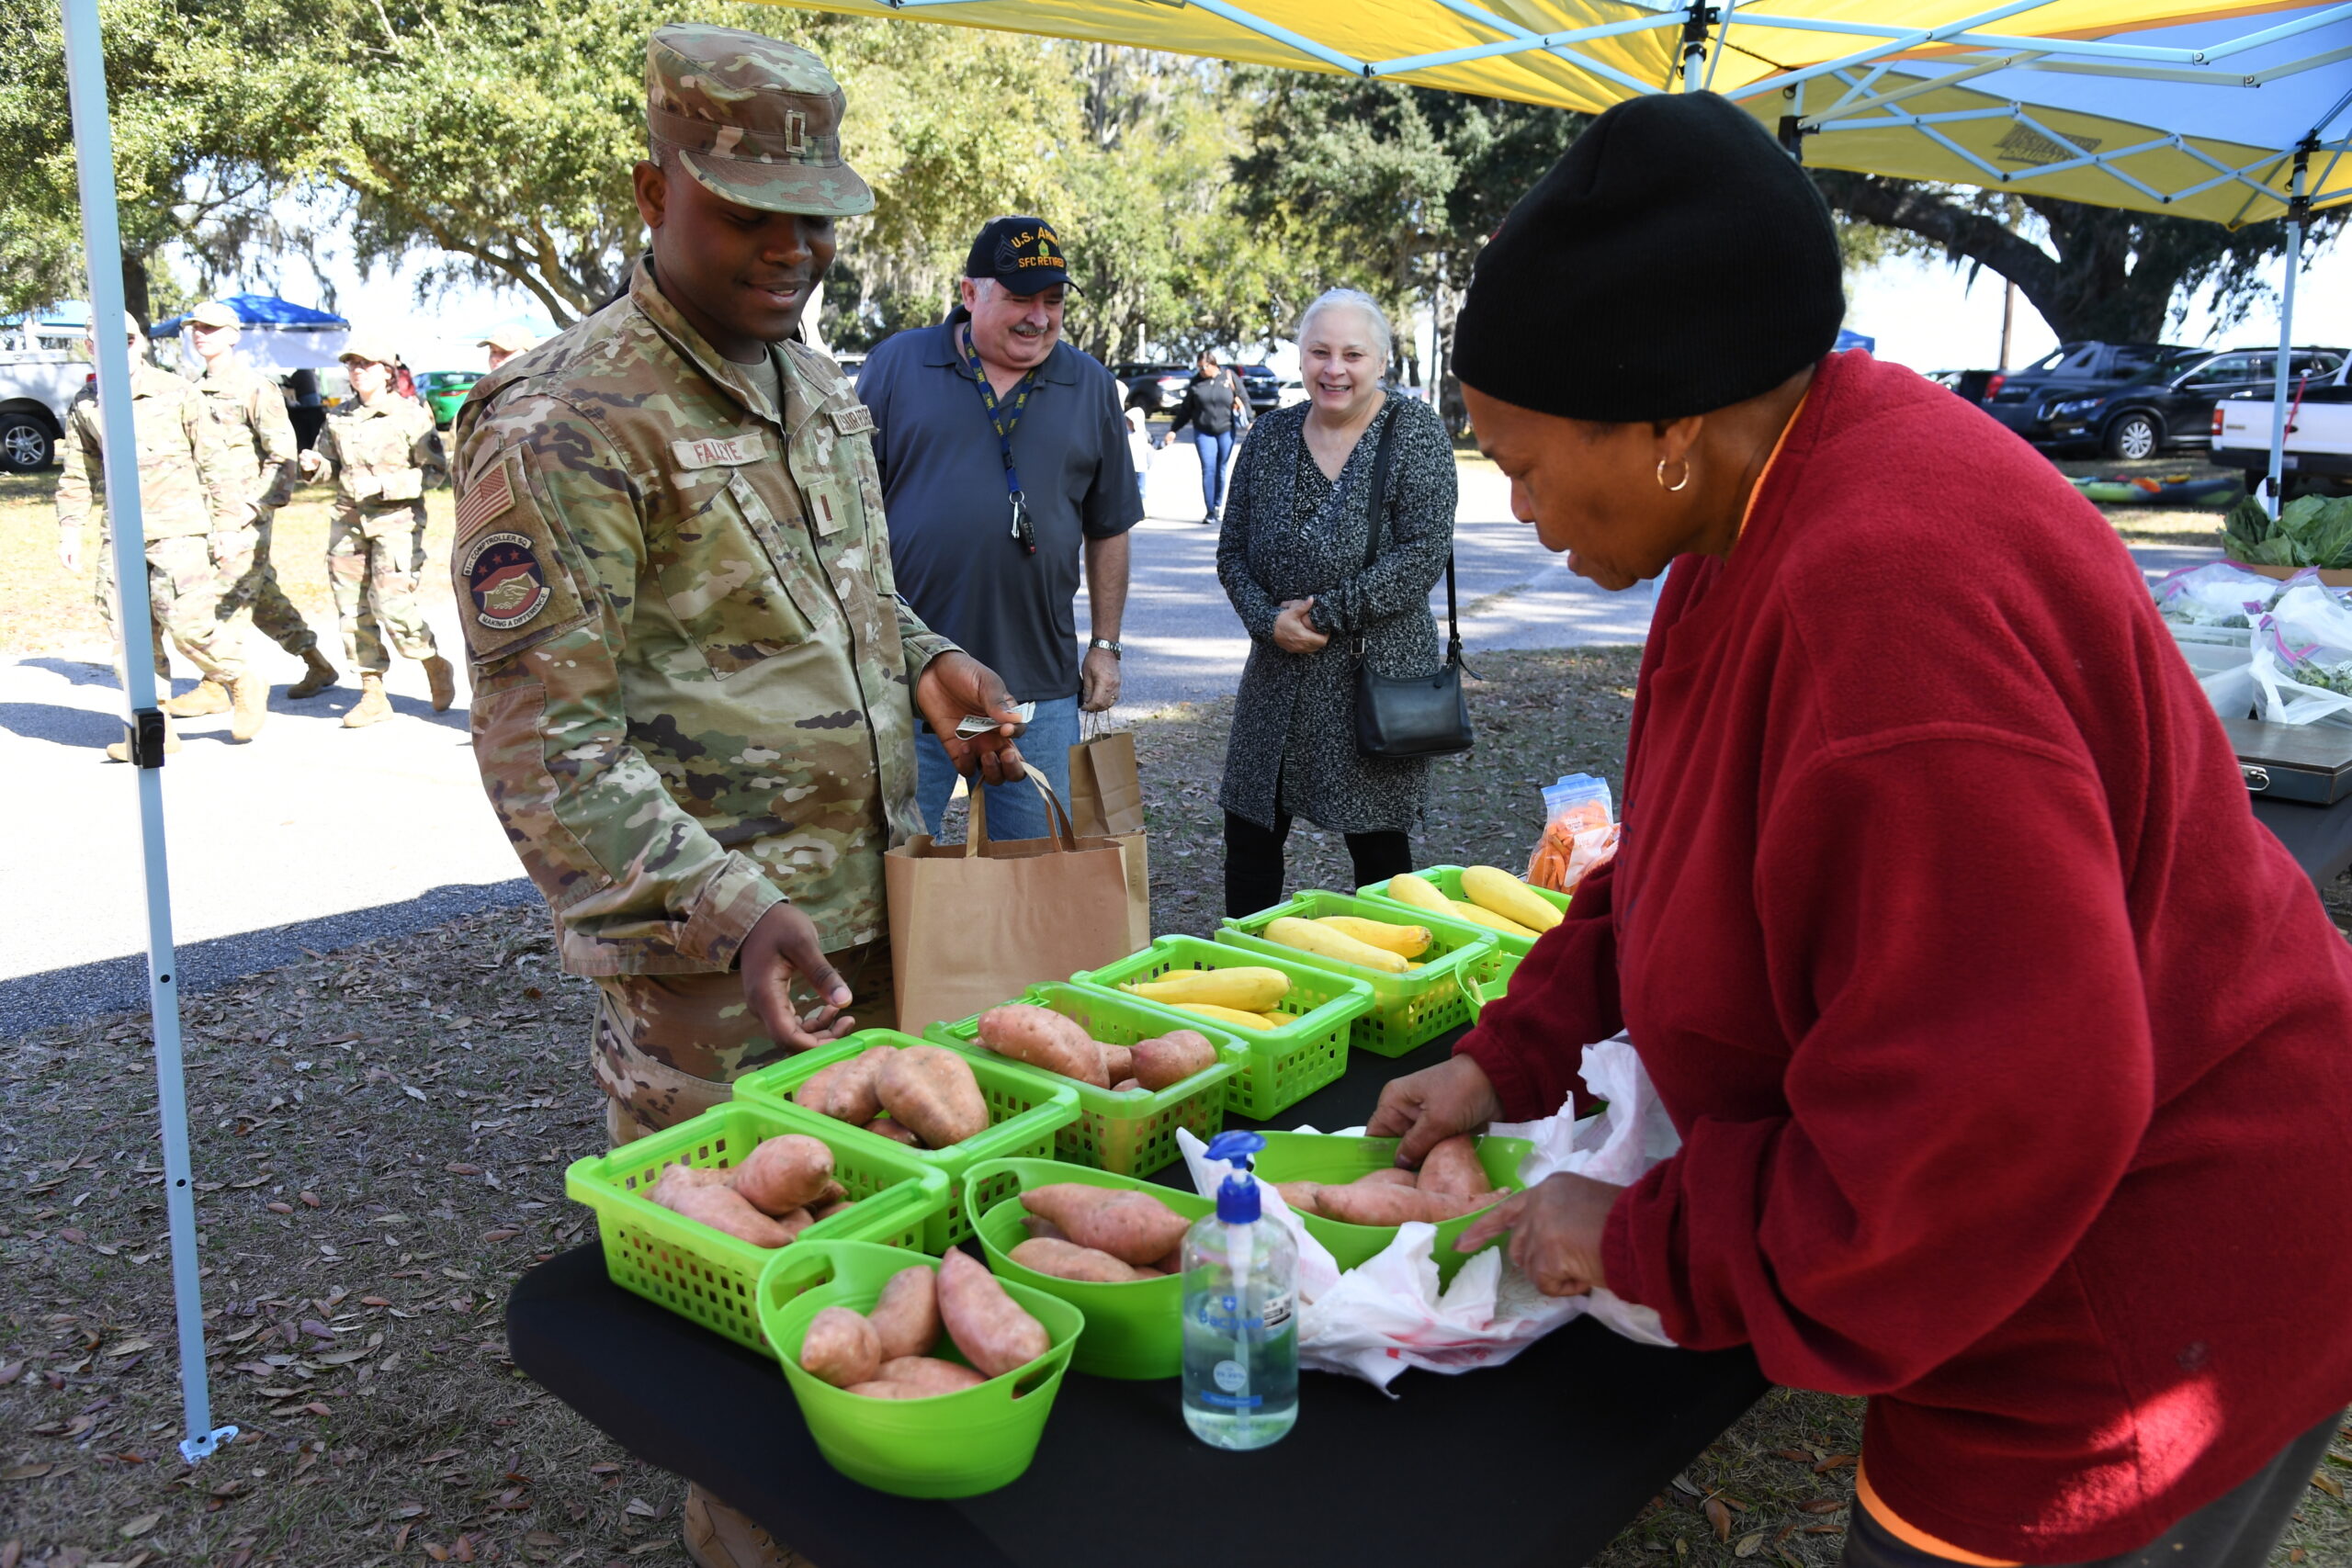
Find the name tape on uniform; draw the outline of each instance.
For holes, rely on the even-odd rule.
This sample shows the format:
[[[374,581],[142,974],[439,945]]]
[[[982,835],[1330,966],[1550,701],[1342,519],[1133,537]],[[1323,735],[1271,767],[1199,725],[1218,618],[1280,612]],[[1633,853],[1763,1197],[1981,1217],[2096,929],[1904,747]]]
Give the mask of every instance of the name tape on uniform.
[[[843,436],[869,433],[875,430],[876,423],[870,408],[861,403],[849,408],[831,410],[831,417],[838,432]]]
[[[671,443],[673,459],[682,469],[695,469],[717,466],[742,466],[761,460],[765,455],[765,443],[757,433],[747,434],[726,437],[679,438]]]

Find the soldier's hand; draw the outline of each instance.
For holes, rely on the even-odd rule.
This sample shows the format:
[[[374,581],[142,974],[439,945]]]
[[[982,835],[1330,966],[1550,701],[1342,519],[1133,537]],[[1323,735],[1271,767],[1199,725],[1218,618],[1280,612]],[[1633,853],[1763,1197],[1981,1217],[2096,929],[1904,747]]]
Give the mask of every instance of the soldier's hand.
[[[305,449],[300,453],[299,465],[302,478],[306,480],[316,480],[328,466],[322,455],[314,449]]]
[[[998,784],[1021,780],[1027,773],[1012,738],[1023,730],[1006,686],[994,671],[961,651],[950,651],[930,660],[916,682],[915,702],[959,773],[970,776],[976,770],[986,784]],[[957,735],[957,727],[964,716],[983,715],[1000,721],[996,728],[970,739]]]
[[[61,530],[58,549],[59,559],[64,570],[70,574],[78,574],[81,568],[81,535],[78,529]]]
[[[855,1021],[842,1011],[852,1000],[852,990],[824,957],[815,926],[806,914],[792,905],[780,903],[771,908],[746,935],[738,953],[744,995],[771,1038],[788,1050],[800,1051],[820,1046],[853,1031]],[[797,1014],[790,993],[795,975],[801,976],[825,1002],[804,1019]]]

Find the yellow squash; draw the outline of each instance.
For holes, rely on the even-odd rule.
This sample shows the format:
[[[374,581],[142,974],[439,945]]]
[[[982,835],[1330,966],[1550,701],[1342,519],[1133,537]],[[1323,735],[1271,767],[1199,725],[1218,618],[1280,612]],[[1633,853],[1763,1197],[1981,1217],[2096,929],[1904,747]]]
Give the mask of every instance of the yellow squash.
[[[1172,1005],[1200,1003],[1251,1014],[1271,1008],[1289,992],[1292,980],[1280,970],[1262,966],[1238,965],[1222,968],[1172,971],[1159,979],[1123,985],[1120,989],[1148,1000]]]
[[[1512,874],[1493,866],[1478,865],[1464,867],[1460,879],[1467,900],[1539,933],[1560,923],[1561,911]]]
[[[1279,917],[1271,921],[1261,933],[1267,941],[1320,956],[1387,974],[1402,974],[1407,961],[1399,953],[1372,945],[1313,921],[1292,917]]]
[[[1316,918],[1315,922],[1370,945],[1389,951],[1409,959],[1422,953],[1430,944],[1431,933],[1424,927],[1395,924],[1353,916],[1335,915]]]
[[[1452,903],[1431,884],[1417,874],[1400,874],[1391,877],[1385,887],[1387,896],[1400,903],[1442,914],[1451,914]]]
[[[1229,1027],[1264,1032],[1271,1026],[1266,1020],[1267,1015],[1205,1003],[1191,1002],[1176,1002],[1170,1004],[1177,1009]]]
[[[1458,919],[1532,941],[1541,933],[1474,903],[1462,900],[1451,900],[1448,907],[1448,913]]]

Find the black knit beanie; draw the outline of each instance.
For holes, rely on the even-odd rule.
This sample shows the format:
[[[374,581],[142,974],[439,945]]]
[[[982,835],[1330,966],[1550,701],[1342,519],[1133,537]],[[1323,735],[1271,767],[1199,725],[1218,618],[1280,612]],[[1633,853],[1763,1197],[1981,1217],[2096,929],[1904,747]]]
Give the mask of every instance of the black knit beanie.
[[[1485,394],[1527,409],[1576,419],[1611,423],[1673,419],[1716,410],[1763,393],[1832,350],[1844,313],[1840,250],[1826,206],[1808,177],[1756,119],[1716,94],[1649,95],[1617,104],[1594,121],[1511,211],[1479,256],[1456,329],[1453,368],[1461,380]]]

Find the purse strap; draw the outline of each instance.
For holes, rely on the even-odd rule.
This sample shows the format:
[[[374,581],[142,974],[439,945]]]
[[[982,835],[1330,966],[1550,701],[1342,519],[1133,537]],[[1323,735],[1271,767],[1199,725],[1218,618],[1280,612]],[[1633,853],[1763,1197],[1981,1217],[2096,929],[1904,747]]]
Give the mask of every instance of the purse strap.
[[[1392,440],[1398,416],[1393,407],[1385,411],[1385,417],[1375,446],[1367,513],[1367,546],[1364,566],[1368,570],[1376,559],[1379,535],[1388,499],[1387,481],[1391,464]],[[1462,644],[1457,620],[1454,554],[1450,548],[1446,563],[1445,577],[1449,630],[1447,663],[1461,662]],[[1363,641],[1360,633],[1355,640],[1355,651],[1361,658]],[[1397,394],[1389,392],[1392,401]]]

